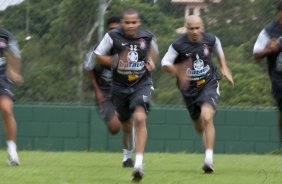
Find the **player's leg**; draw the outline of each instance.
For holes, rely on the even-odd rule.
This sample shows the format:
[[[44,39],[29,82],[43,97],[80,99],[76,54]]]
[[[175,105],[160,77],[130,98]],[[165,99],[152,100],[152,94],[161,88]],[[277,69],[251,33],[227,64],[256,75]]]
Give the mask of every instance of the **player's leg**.
[[[191,105],[189,111],[194,123],[195,129],[196,131],[202,135],[202,139],[205,150],[205,157],[203,169],[206,173],[210,173],[214,171],[213,166],[213,148],[215,137],[215,131],[213,123],[213,117],[211,117],[214,112],[213,107],[208,104],[204,104],[200,107],[196,104],[192,109]]]
[[[100,116],[105,122],[107,125],[108,131],[113,135],[117,134],[119,131],[121,127],[121,124],[118,118],[116,111],[111,98],[111,94],[107,93],[108,92],[103,92],[104,99],[103,103],[100,103],[98,107],[99,108],[99,112]]]
[[[217,80],[213,80],[206,84],[205,88],[198,98],[198,100],[203,102],[201,106],[201,111],[200,118],[202,122],[203,130],[203,140],[205,148],[205,157],[203,169],[205,173],[210,173],[214,171],[213,166],[213,151],[215,140],[214,116],[216,108],[217,101],[219,96],[219,85]]]
[[[132,153],[134,148],[134,142],[132,136],[132,122],[130,118],[129,120],[122,122],[123,132],[123,167],[133,167]]]
[[[135,89],[133,93],[130,97],[130,107],[133,111],[133,117],[135,133],[135,149],[136,151],[134,169],[132,176],[133,174],[133,181],[138,181],[142,179],[144,174],[143,169],[143,159],[145,147],[147,140],[147,131],[146,124],[147,112],[149,111],[151,96],[151,85],[146,85],[148,86],[141,86]]]
[[[135,137],[136,145],[136,154],[138,154],[143,155],[147,139],[147,135],[146,120],[146,113],[143,107],[139,106],[137,106],[135,110],[133,115],[135,124],[136,138]],[[135,166],[137,167],[142,166],[142,159],[143,161],[142,157],[140,160],[136,160]]]
[[[203,169],[206,173],[210,173],[214,171],[213,166],[213,150],[215,139],[215,131],[213,119],[215,114],[216,104],[219,94],[218,88],[218,84],[217,80],[213,80],[208,83],[202,90],[198,95],[191,98],[185,98],[186,105],[192,118],[194,122],[195,128],[200,134],[202,134],[203,143],[205,150],[205,159]]]
[[[202,100],[201,96],[186,97],[184,96],[185,103],[191,117],[194,123],[195,130],[200,134],[202,135],[202,139],[205,150],[205,163],[207,159],[208,160],[212,160],[212,153],[211,149],[206,149],[212,147],[213,143],[210,141],[215,139],[211,136],[212,134],[211,128],[210,130],[211,125],[208,125],[209,121],[206,121],[209,119],[207,115],[204,114],[209,113],[207,114],[211,113],[206,109],[206,105],[202,105]],[[212,172],[213,170],[212,164],[209,164],[208,168],[207,166],[208,165],[204,164],[203,168],[205,172]],[[208,136],[209,138],[206,137]]]
[[[109,132],[113,135],[117,134],[119,132],[121,125],[121,124],[117,116],[118,115],[115,115],[111,117],[107,122],[107,127]]]
[[[282,157],[282,109],[280,105],[279,116],[279,121],[278,124],[279,122],[278,128],[279,134],[280,138],[279,136],[280,142],[280,153]],[[280,170],[282,171],[282,166]]]
[[[215,131],[213,119],[215,111],[213,107],[208,103],[204,103],[201,107],[201,114],[200,118],[202,122],[203,130],[203,141],[205,149],[205,155],[204,166],[203,168],[205,172],[213,172],[213,150],[215,139]]]
[[[196,97],[184,97],[184,100],[186,104],[187,109],[193,121],[195,130],[200,134],[202,135],[204,130],[203,123],[201,117],[200,118],[201,112],[201,103],[198,102],[198,98]],[[205,146],[205,139],[203,139],[203,143]]]
[[[279,112],[279,122],[277,123],[279,123],[278,127],[279,131],[280,141],[281,151],[282,153],[282,109],[280,109]]]
[[[215,131],[213,119],[214,115],[215,112],[213,108],[210,104],[206,103],[202,105],[201,110],[201,119],[203,127],[203,137],[205,144],[205,148],[208,149],[213,149],[215,136]]]
[[[282,88],[282,83],[279,82],[281,81],[272,81],[272,93],[274,98],[276,102],[277,107],[279,110],[278,124],[279,140],[281,148],[281,154],[282,152],[282,92],[281,94]]]
[[[278,126],[279,138],[280,148],[281,156],[282,154],[282,92],[281,94],[282,87],[282,83],[281,83],[278,81],[272,81],[272,90],[273,96],[276,101],[278,109],[279,109]],[[282,167],[281,170],[282,172]]]
[[[6,96],[0,96],[0,108],[2,115],[4,126],[5,133],[6,137],[7,146],[8,156],[8,163],[11,165],[18,165],[20,164],[19,159],[17,152],[16,140],[17,130],[16,120],[15,120],[13,112],[13,101],[10,97]]]
[[[136,157],[134,167],[133,180],[141,180],[143,176],[143,157],[146,143],[147,139],[146,117],[146,113],[143,107],[141,106],[137,106],[135,109],[133,116],[134,119],[135,131]]]
[[[123,167],[133,167],[132,154],[134,146],[134,144],[132,136],[132,126],[131,119],[132,113],[129,109],[127,100],[128,92],[128,91],[123,88],[115,87],[112,90],[112,100],[115,107],[116,113],[118,118],[122,125],[123,131],[123,164],[122,162]]]

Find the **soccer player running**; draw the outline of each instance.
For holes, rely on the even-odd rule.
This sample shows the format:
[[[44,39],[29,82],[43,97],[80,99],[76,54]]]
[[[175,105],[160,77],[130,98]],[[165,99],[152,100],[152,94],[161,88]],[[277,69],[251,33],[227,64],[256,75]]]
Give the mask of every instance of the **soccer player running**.
[[[263,29],[260,33],[256,41],[254,46],[253,51],[254,58],[258,60],[263,58],[267,58],[268,73],[271,81],[272,87],[272,94],[276,101],[279,111],[279,128],[281,148],[282,153],[282,1],[279,1],[276,7],[277,11],[276,12],[276,19],[268,23]]]
[[[213,120],[219,95],[219,83],[220,77],[217,72],[214,64],[211,59],[213,53],[215,53],[219,61],[219,65],[222,73],[233,86],[234,84],[232,75],[227,65],[222,47],[219,39],[215,35],[204,32],[204,27],[202,19],[196,15],[191,15],[187,17],[186,22],[187,34],[182,35],[171,44],[161,62],[163,70],[176,75],[178,87],[183,97],[190,115],[194,122],[195,128],[198,132],[202,134],[203,142],[205,149],[205,155],[204,164],[202,168],[205,173],[211,173],[214,171],[213,162],[213,150],[215,139],[215,129]]]
[[[97,43],[95,46],[90,49],[84,62],[84,66],[87,72],[89,78],[92,84],[95,94],[95,100],[99,110],[100,115],[105,122],[110,133],[114,135],[114,134],[118,133],[121,127],[121,124],[119,120],[115,111],[115,108],[112,102],[111,87],[112,89],[112,68],[109,66],[107,66],[96,63],[94,51],[98,45]],[[123,129],[123,167],[133,167],[132,155],[132,151],[134,146],[132,135],[132,127],[130,123],[128,124],[124,124]],[[106,27],[107,31],[109,31],[119,27],[120,25],[120,17],[116,16],[112,16],[107,19]],[[112,54],[113,50],[108,53]]]
[[[0,28],[0,109],[2,116],[3,120],[6,139],[8,156],[8,164],[15,166],[20,165],[20,161],[17,152],[16,139],[17,131],[17,127],[13,112],[14,96],[12,90],[12,86],[14,82],[19,84],[23,82],[22,76],[20,74],[21,57],[19,48],[17,42],[11,33],[7,30],[1,27]]]
[[[132,118],[133,119],[135,131],[135,147],[136,151],[134,168],[132,173],[133,181],[140,181],[143,177],[144,174],[143,169],[143,157],[147,136],[146,119],[150,104],[152,83],[151,72],[154,68],[155,57],[158,52],[157,45],[152,34],[139,28],[141,24],[139,13],[137,10],[130,8],[123,12],[122,17],[121,28],[116,29],[111,31],[106,34],[95,51],[97,61],[103,64],[108,65],[113,67],[113,81],[112,94],[113,102],[117,110],[119,119],[122,123],[124,125],[130,124]],[[108,55],[109,51],[113,49],[115,52],[115,56]]]

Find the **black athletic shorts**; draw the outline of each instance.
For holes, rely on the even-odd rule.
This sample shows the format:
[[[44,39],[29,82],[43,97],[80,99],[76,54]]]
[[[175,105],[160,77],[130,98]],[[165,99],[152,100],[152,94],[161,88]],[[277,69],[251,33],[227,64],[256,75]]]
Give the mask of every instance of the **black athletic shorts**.
[[[197,120],[200,116],[201,112],[201,108],[202,104],[207,103],[211,105],[215,110],[216,108],[216,107],[219,95],[219,85],[218,80],[211,80],[196,93],[190,96],[185,96],[183,95],[185,102],[187,108],[189,112],[191,117],[193,120]]]
[[[99,105],[98,106],[100,116],[104,121],[108,122],[115,114],[115,108],[112,101],[111,92],[109,91],[103,91],[104,99],[103,103]]]
[[[0,79],[0,96],[6,96],[10,97],[13,101],[15,100],[14,95],[12,91],[12,81],[10,80],[5,76],[1,76]]]
[[[142,106],[147,113],[149,110],[151,98],[151,85],[140,86],[136,85],[138,86],[131,87],[127,87],[113,86],[112,91],[112,95],[113,103],[116,108],[116,110],[118,114],[119,120],[123,122],[128,120],[130,119],[132,114],[137,106]]]

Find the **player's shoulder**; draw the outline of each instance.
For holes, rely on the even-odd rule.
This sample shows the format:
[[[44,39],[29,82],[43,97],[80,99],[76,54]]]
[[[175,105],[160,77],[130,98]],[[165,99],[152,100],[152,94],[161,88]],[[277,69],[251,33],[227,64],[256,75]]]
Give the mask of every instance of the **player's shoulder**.
[[[215,41],[216,37],[216,35],[212,33],[204,33],[203,36],[205,40],[211,41]]]
[[[216,43],[216,38],[217,38],[215,34],[211,33],[205,33],[204,32],[203,37],[202,43],[205,44],[212,46]]]
[[[150,37],[150,38],[154,37],[153,33],[152,33],[149,31],[143,29],[139,29],[139,37]]]
[[[0,32],[2,33],[11,34],[6,28],[0,27]]]
[[[0,29],[0,35],[3,37],[7,37],[8,38],[12,37],[12,33],[6,29],[2,27]]]
[[[186,34],[182,34],[175,39],[172,43],[172,45],[175,49],[183,47],[183,44],[187,44],[188,43],[189,45],[189,41],[187,37],[187,34],[185,33]]]
[[[187,40],[187,35],[185,34],[183,34],[179,36],[171,43],[174,44],[183,44],[181,43],[185,42],[186,38]],[[186,35],[186,36],[185,37],[185,35]]]
[[[273,32],[279,27],[278,22],[273,20],[274,21],[269,22],[265,27],[264,30],[269,33]]]
[[[111,30],[107,33],[110,37],[114,37],[119,36],[117,35],[123,36],[123,32],[121,28],[118,28]]]

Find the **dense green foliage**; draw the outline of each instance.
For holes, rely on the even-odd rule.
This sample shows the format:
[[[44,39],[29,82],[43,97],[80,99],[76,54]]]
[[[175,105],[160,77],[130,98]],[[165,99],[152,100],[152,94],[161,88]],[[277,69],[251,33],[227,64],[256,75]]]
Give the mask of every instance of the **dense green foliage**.
[[[97,28],[93,34],[90,41],[86,39],[99,17],[99,1],[87,0],[43,0],[39,1],[29,0],[17,6],[10,7],[5,11],[1,13],[3,26],[10,30],[17,38],[21,46],[23,59],[23,73],[26,83],[15,90],[18,102],[24,103],[29,102],[40,103],[85,103],[92,102],[93,97],[88,80],[83,71],[82,65],[84,56],[90,46],[97,41]],[[224,78],[221,82],[221,92],[220,105],[227,106],[273,106],[274,102],[271,95],[271,89],[264,61],[256,62],[252,59],[252,48],[258,34],[267,22],[274,18],[274,0],[256,0],[252,1],[238,0],[224,0],[218,4],[210,4],[207,10],[202,12],[207,31],[215,33],[221,40],[227,59],[235,80],[235,88],[230,87]],[[139,10],[142,18],[142,28],[149,29],[157,38],[161,59],[171,42],[178,36],[174,30],[184,25],[184,6],[171,4],[169,0],[160,0],[155,3],[151,0],[116,0],[111,2],[106,12],[105,17],[113,14],[120,15],[123,9],[130,6]],[[183,103],[175,84],[175,77],[161,71],[158,64],[158,70],[153,74],[155,86],[154,104],[161,105],[182,105]],[[26,42],[25,37],[29,34],[33,37]],[[28,6],[30,11],[27,17]]]

